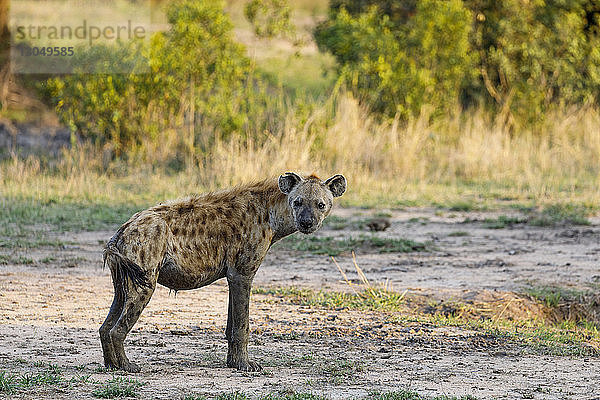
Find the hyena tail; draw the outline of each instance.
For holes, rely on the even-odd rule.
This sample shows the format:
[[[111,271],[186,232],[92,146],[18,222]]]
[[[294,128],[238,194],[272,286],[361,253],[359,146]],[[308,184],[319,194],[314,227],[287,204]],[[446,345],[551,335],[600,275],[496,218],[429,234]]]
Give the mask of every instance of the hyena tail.
[[[119,231],[107,244],[104,249],[103,256],[103,262],[104,268],[109,262],[115,283],[123,283],[128,280],[136,287],[144,287],[151,288],[152,286],[145,271],[137,264],[122,254],[115,245],[116,239],[119,235]]]

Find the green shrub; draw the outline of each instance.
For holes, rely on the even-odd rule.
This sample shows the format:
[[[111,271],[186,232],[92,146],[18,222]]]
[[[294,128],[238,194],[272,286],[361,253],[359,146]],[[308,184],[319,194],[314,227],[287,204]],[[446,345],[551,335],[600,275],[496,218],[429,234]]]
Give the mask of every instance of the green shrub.
[[[471,27],[471,13],[458,1],[425,0],[418,3],[414,17],[405,18],[390,16],[374,5],[352,16],[343,6],[331,14],[329,20],[319,25],[315,32],[315,38],[321,49],[331,51],[339,62],[341,76],[355,93],[376,111],[393,116],[397,114],[404,117],[418,113],[424,105],[429,104],[440,110],[447,110],[455,106],[462,80],[473,76],[474,58],[470,53],[468,40]]]
[[[152,143],[163,146],[165,132],[175,132],[181,153],[190,154],[209,146],[216,136],[223,138],[235,133],[245,135],[250,132],[276,131],[283,122],[280,113],[284,104],[282,93],[262,83],[245,53],[245,48],[234,40],[232,23],[224,10],[222,1],[177,0],[169,3],[167,13],[170,30],[153,34],[149,45],[119,43],[113,46],[97,46],[91,51],[109,60],[130,57],[147,61],[150,70],[148,74],[119,74],[77,74],[49,79],[42,90],[54,103],[62,121],[83,136],[92,139],[98,145],[110,144],[118,156],[143,144]],[[92,57],[89,52],[81,57]]]
[[[463,105],[482,104],[511,123],[533,124],[552,108],[600,102],[600,11],[595,0],[503,1],[474,0],[452,1],[332,0],[328,19],[315,29],[315,38],[321,49],[330,51],[337,59],[342,80],[364,101],[376,111],[392,116],[398,114],[402,117],[419,113],[423,105],[428,104],[440,111],[459,103]]]
[[[523,122],[530,123],[540,119],[551,107],[600,101],[600,40],[598,29],[599,24],[597,2],[590,0],[563,1],[559,0],[525,2],[516,0],[498,2],[475,0],[468,0],[464,3],[475,13],[475,27],[471,41],[474,51],[481,54],[479,68],[481,72],[479,93],[498,110],[509,112]],[[595,3],[596,13],[591,12]]]

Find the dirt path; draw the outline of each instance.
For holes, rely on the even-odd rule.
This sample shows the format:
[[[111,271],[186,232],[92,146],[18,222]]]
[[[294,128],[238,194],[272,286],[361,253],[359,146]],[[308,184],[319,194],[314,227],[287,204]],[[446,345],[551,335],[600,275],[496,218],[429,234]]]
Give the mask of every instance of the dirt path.
[[[460,328],[432,326],[415,322],[399,322],[392,314],[347,310],[335,310],[296,305],[276,296],[255,294],[251,304],[251,355],[266,368],[259,374],[242,373],[225,368],[226,344],[224,337],[227,287],[222,280],[204,289],[174,294],[160,287],[127,341],[131,358],[142,365],[142,373],[132,376],[146,384],[138,389],[141,398],[177,399],[192,394],[213,394],[238,390],[254,395],[290,390],[325,395],[333,399],[358,398],[372,391],[414,390],[423,395],[470,395],[480,398],[585,399],[600,398],[600,357],[548,356],[506,338]],[[391,227],[377,236],[430,242],[431,251],[411,253],[357,253],[358,264],[372,282],[390,281],[395,290],[428,293],[437,297],[463,299],[482,291],[517,291],[528,285],[551,285],[597,291],[600,274],[596,258],[600,250],[598,220],[590,227],[539,228],[519,224],[507,229],[486,229],[481,222],[462,223],[466,218],[482,220],[498,214],[462,213],[436,215],[435,210],[394,211]],[[62,368],[64,381],[77,377],[78,383],[36,386],[9,395],[0,393],[0,398],[90,398],[98,384],[114,376],[101,369],[101,352],[97,331],[113,298],[109,274],[100,268],[101,245],[112,232],[90,232],[62,234],[61,239],[71,243],[65,249],[39,248],[26,253],[0,250],[0,254],[29,257],[35,261],[32,265],[7,264],[0,267],[0,369],[16,374],[39,373],[49,362]],[[301,287],[332,290],[349,290],[328,256],[302,253],[278,247],[270,254],[256,277],[255,287]],[[342,238],[366,234],[351,223],[343,229],[324,228],[318,235]],[[337,216],[354,222],[367,217],[368,211],[339,210]],[[356,277],[350,254],[335,257],[352,279]]]

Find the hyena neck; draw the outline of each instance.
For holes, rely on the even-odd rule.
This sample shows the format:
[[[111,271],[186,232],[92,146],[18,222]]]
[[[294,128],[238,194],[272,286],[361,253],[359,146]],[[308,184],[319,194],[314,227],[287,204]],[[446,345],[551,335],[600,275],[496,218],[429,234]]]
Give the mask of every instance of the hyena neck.
[[[270,227],[273,232],[273,236],[272,243],[273,243],[297,231],[294,221],[291,209],[289,205],[287,196],[280,191],[277,185],[270,193],[268,204],[268,222]]]

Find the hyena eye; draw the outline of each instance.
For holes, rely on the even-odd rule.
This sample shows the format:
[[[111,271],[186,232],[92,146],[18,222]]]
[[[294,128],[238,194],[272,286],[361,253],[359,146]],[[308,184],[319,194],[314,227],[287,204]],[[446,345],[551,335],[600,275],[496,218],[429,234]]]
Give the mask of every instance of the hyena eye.
[[[302,205],[302,199],[298,198],[294,200],[293,205],[296,207],[298,207]]]
[[[322,210],[325,209],[325,203],[321,202],[318,203],[318,208]]]

